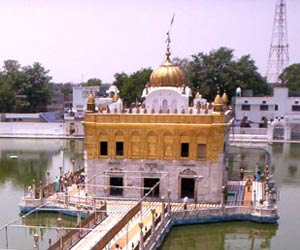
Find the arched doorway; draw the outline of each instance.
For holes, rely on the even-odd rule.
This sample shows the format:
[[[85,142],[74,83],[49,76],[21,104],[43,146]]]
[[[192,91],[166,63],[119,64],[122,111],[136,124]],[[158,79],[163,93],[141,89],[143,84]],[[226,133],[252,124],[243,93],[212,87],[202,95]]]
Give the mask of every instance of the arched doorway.
[[[195,196],[196,191],[195,187],[196,187],[195,179],[197,175],[196,174],[195,172],[189,169],[186,169],[180,173],[179,176],[179,198],[183,199],[181,198],[187,197],[191,199],[194,199],[196,195]]]

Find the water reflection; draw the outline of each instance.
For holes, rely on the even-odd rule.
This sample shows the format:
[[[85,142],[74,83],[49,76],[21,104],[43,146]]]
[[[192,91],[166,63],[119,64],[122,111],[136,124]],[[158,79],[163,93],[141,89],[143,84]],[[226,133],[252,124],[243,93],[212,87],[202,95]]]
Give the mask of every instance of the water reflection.
[[[59,215],[57,213],[39,213],[37,214],[32,214],[28,216],[25,217],[27,218],[22,218],[22,224],[24,225],[31,226],[52,227],[56,227],[57,225],[57,220],[58,216],[60,216],[62,220],[61,219],[61,223],[62,227],[75,227],[77,222],[76,218],[64,215]],[[42,229],[44,228],[38,229],[37,229],[33,227],[28,229],[29,233],[32,237],[36,230],[37,231],[39,232],[40,238],[41,241],[45,241],[45,240],[49,242],[49,232],[46,232],[50,229]]]
[[[17,188],[22,188],[31,184],[34,178],[38,184],[41,180],[44,184],[46,180],[46,172],[50,170],[51,179],[55,179],[54,175],[58,175],[60,166],[64,167],[66,171],[72,169],[72,159],[75,159],[75,168],[78,168],[83,165],[82,155],[83,143],[81,140],[63,140],[29,139],[0,139],[0,185],[2,185],[9,181]],[[12,159],[11,156],[17,156],[17,159]]]
[[[41,180],[45,184],[48,171],[50,174],[50,180],[54,180],[56,176],[59,176],[59,166],[63,167],[65,171],[73,171],[72,159],[76,160],[74,166],[75,170],[83,166],[83,140],[39,139],[0,139],[0,195],[2,203],[0,210],[0,226],[14,219],[18,218],[19,214],[19,203],[25,189],[31,184],[34,178],[38,184]],[[13,227],[8,227],[8,234],[6,238],[5,230],[0,231],[0,250],[7,247],[17,249],[32,249],[33,243],[33,235],[35,228],[26,229]],[[16,224],[36,225],[40,223],[43,225],[56,225],[56,221],[58,214],[41,213],[26,218],[24,222],[20,217]],[[47,240],[52,239],[53,243],[57,238],[57,234],[56,230],[42,230],[39,232],[42,237],[40,243],[40,249],[46,249],[49,244]],[[62,221],[68,225],[74,225],[76,219],[65,216]],[[12,154],[19,157],[16,159],[11,159]]]
[[[299,249],[298,243],[299,239],[300,217],[299,218],[300,198],[300,171],[297,170],[300,168],[300,144],[284,143],[275,143],[266,145],[271,153],[271,173],[276,181],[280,194],[280,198],[278,203],[280,220],[278,225],[271,225],[241,222],[222,223],[190,226],[178,227],[172,229],[161,248],[163,250],[189,249],[190,250],[197,249],[204,250],[208,249],[212,250],[227,249],[279,249]],[[260,149],[248,149],[234,147],[230,148],[229,165],[229,174],[230,178],[234,178],[236,173],[238,173],[240,168],[244,167],[250,175],[254,173],[256,164],[260,165],[264,165],[266,160],[265,152]]]
[[[271,240],[276,234],[278,228],[278,224],[270,225],[245,222],[233,222],[231,223],[221,223],[201,225],[183,226],[173,228],[160,250],[173,250],[180,249],[198,250],[227,249],[271,249]]]

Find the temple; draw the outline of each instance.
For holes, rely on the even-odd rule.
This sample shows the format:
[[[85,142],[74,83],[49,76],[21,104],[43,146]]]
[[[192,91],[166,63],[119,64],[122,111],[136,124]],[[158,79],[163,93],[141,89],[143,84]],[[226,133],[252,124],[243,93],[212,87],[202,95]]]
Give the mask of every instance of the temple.
[[[93,193],[97,196],[113,196],[123,198],[141,199],[152,188],[151,198],[155,199],[169,195],[172,201],[179,201],[186,197],[193,202],[199,202],[220,203],[222,188],[227,183],[227,149],[230,118],[230,112],[226,110],[227,96],[225,92],[222,97],[217,93],[213,104],[208,103],[198,91],[193,98],[191,89],[187,86],[185,74],[178,66],[171,64],[170,40],[168,37],[165,62],[152,72],[151,76],[142,93],[143,101],[140,105],[132,105],[127,110],[123,106],[116,86],[111,87],[113,102],[105,107],[95,107],[96,100],[92,95],[88,98],[87,111],[83,124],[85,132],[85,149],[87,153],[87,162],[86,171],[89,180],[87,190],[89,194]],[[188,103],[193,99],[192,104]]]

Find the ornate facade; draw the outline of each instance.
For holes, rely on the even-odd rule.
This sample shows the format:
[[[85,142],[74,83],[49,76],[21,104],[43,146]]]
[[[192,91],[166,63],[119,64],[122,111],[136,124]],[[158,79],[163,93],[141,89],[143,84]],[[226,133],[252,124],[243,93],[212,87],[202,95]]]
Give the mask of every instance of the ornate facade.
[[[87,113],[83,123],[85,130],[85,148],[87,152],[88,164],[87,168],[89,192],[93,192],[105,196],[118,196],[126,198],[141,198],[153,187],[152,199],[164,196],[179,201],[185,196],[197,202],[220,202],[221,188],[226,180],[227,166],[226,147],[228,136],[229,114],[224,110],[223,99],[217,94],[214,104],[210,104],[197,93],[194,99],[194,105],[190,107],[188,101],[191,94],[190,88],[186,86],[184,73],[169,60],[170,52],[168,44],[165,63],[152,73],[149,84],[145,86],[143,93],[144,101],[142,105],[125,110],[112,109],[101,110],[97,113],[91,112]]]

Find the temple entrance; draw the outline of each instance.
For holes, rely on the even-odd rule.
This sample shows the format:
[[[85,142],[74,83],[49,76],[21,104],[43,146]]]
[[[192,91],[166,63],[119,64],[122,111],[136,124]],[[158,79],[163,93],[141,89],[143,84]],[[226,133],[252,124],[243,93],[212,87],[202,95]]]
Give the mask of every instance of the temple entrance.
[[[110,195],[113,196],[123,196],[123,177],[110,177]]]
[[[181,195],[180,197],[182,198],[187,197],[191,199],[195,198],[194,197],[195,189],[195,179],[193,178],[181,178]]]
[[[155,184],[161,180],[158,178],[144,178],[144,195],[146,195]],[[159,183],[149,195],[149,197],[159,197]]]

